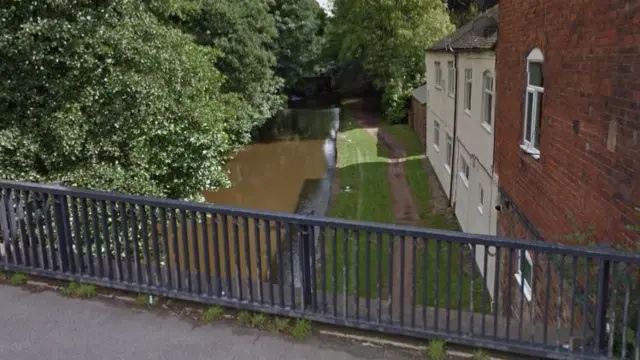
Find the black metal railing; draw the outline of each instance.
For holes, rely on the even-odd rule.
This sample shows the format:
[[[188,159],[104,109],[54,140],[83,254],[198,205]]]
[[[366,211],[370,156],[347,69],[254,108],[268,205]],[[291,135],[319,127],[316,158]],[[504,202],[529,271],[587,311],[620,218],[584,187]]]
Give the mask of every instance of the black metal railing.
[[[274,314],[304,318],[327,323],[424,338],[438,338],[458,344],[557,359],[640,358],[640,257],[636,254],[624,254],[605,249],[523,241],[440,230],[359,222],[302,215],[271,213],[178,201],[0,180],[0,268],[48,277],[92,283],[97,285]]]

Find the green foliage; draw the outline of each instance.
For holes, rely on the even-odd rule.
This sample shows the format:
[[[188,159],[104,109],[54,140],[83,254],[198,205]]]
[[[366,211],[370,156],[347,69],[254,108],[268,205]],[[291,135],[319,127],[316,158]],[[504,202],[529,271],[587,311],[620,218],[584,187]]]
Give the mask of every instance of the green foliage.
[[[164,24],[139,1],[115,0],[100,2],[81,0],[72,1],[44,0],[37,4],[26,1],[9,0],[0,10],[0,53],[4,54],[0,67],[0,110],[4,115],[0,121],[0,177],[41,182],[64,181],[70,185],[177,198],[197,198],[202,189],[228,185],[223,162],[248,139],[247,124],[238,123],[235,114],[242,113],[243,103],[238,95],[224,91],[225,76],[213,66],[221,57],[220,50],[196,44],[191,36]]]
[[[407,116],[404,112],[398,109],[406,98],[406,90],[415,87],[424,80],[424,49],[455,29],[450,22],[445,4],[440,0],[402,0],[396,1],[334,0],[334,15],[328,28],[327,53],[333,55],[341,63],[352,60],[358,60],[362,62],[364,69],[376,88],[385,91],[385,109],[390,120],[396,120]]]
[[[289,327],[289,320],[288,318],[284,318],[276,317],[273,322],[275,331],[282,334],[287,332]]]
[[[251,318],[251,326],[252,326],[259,329],[263,329],[267,323],[268,319],[265,314],[259,313],[254,313]]]
[[[291,88],[304,76],[313,74],[323,43],[324,28],[326,21],[326,15],[315,0],[275,0],[271,9],[275,22],[277,33],[274,52],[276,59],[275,73],[284,79],[286,87]]]
[[[413,89],[412,83],[403,81],[398,79],[391,79],[385,88],[382,97],[382,106],[384,110],[384,117],[387,122],[393,124],[400,123],[406,119],[408,113],[407,109],[409,100]]]
[[[136,298],[135,299],[135,304],[139,306],[143,306],[149,304],[149,295],[145,294],[137,294]]]
[[[18,286],[23,285],[27,282],[28,278],[26,274],[22,273],[13,273],[9,278],[9,282],[11,285]]]
[[[238,314],[237,319],[242,325],[250,325],[251,323],[252,318],[251,313],[250,313],[246,311],[242,311]]]
[[[291,330],[291,335],[294,339],[298,340],[302,340],[304,339],[310,334],[311,330],[311,324],[308,320],[304,319],[297,319],[295,323],[295,324]]]
[[[473,355],[472,359],[475,360],[490,360],[490,356],[486,351],[482,350],[478,350],[474,352]]]
[[[62,291],[63,295],[71,297],[80,298],[86,299],[91,298],[97,295],[96,289],[94,285],[87,284],[83,284],[72,282]]]
[[[221,319],[224,313],[224,311],[222,307],[215,305],[211,307],[201,316],[203,320],[208,323],[217,321]]]
[[[474,1],[469,1],[469,3],[464,5],[460,9],[456,10],[450,10],[450,16],[452,23],[456,25],[458,28],[470,22],[478,16],[479,11]]]
[[[427,359],[432,360],[445,360],[447,357],[447,353],[445,347],[445,342],[440,340],[431,340],[427,345],[425,353],[426,353]]]

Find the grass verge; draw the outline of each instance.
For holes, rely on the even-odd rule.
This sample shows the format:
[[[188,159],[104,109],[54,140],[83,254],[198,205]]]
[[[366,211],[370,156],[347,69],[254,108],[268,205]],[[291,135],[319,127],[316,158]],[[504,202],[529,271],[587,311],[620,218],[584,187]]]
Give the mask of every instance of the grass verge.
[[[89,299],[97,295],[96,286],[88,284],[83,284],[72,282],[62,291],[63,295],[70,297]]]

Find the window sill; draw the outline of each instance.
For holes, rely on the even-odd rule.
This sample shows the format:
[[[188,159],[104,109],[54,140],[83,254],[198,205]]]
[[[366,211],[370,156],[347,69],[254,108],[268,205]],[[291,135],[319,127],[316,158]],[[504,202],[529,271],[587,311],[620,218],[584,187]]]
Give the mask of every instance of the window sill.
[[[483,213],[483,208],[480,204],[477,208],[479,213],[482,215]]]
[[[435,89],[440,90],[442,90],[442,87],[438,85],[435,85]]]
[[[461,173],[459,173],[459,175],[464,184],[466,188],[469,188],[469,182],[467,178]]]
[[[481,124],[481,125],[490,135],[492,132],[491,125],[483,121]]]
[[[529,303],[532,299],[532,294],[530,285],[525,281],[523,286],[522,282],[522,278],[521,274],[518,273],[514,274],[514,275],[517,281],[519,288],[522,288],[523,294]]]
[[[537,160],[540,158],[540,154],[539,150],[532,148],[524,144],[521,144],[520,147],[524,152],[528,154],[533,158]]]
[[[455,99],[455,94],[453,93],[448,93],[448,97],[452,99]]]
[[[451,174],[451,167],[449,165],[445,164],[444,166],[446,171],[450,174]]]
[[[470,109],[464,109],[464,113],[470,117],[472,116]]]
[[[438,146],[434,144],[433,147],[436,151],[437,152],[439,152],[439,147]]]

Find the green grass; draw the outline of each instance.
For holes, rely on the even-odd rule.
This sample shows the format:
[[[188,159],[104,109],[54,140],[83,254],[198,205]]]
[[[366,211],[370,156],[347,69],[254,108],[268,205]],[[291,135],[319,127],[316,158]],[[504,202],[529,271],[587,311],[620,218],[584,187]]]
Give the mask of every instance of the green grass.
[[[251,318],[251,326],[258,329],[263,329],[266,327],[268,320],[267,316],[261,313],[254,313]]]
[[[135,304],[139,306],[143,306],[149,304],[149,295],[143,294],[138,294],[135,299]]]
[[[96,286],[88,284],[83,284],[72,282],[63,290],[63,295],[71,297],[88,299],[93,297],[97,295]]]
[[[295,324],[291,329],[291,335],[294,339],[298,340],[302,340],[304,339],[310,334],[311,330],[311,324],[308,320],[304,319],[297,319]]]
[[[237,319],[242,325],[251,325],[251,322],[252,318],[251,313],[250,313],[246,311],[242,311],[238,314]]]
[[[203,313],[202,318],[205,322],[209,323],[217,321],[221,319],[224,313],[224,311],[222,307],[215,305],[211,307],[208,310]]]
[[[478,350],[474,352],[473,355],[472,359],[475,360],[490,360],[490,356],[486,351],[482,350]]]
[[[446,345],[444,341],[438,340],[431,340],[427,345],[425,353],[426,357],[430,360],[444,360],[447,358],[447,354],[445,345]]]
[[[28,278],[26,274],[22,273],[13,273],[9,278],[9,282],[11,285],[18,286],[23,285],[27,282]]]

